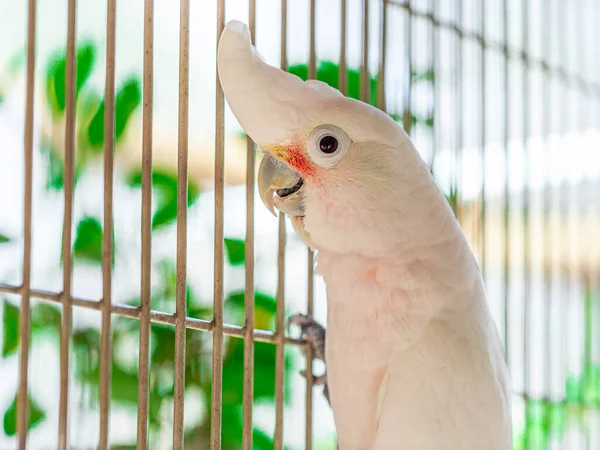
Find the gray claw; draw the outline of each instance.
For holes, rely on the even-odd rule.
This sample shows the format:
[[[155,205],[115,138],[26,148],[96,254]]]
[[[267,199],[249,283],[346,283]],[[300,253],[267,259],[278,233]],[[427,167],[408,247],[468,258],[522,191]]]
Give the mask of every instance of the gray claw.
[[[295,314],[288,319],[288,333],[289,331],[290,325],[295,325],[300,327],[301,333],[301,338],[310,343],[313,351],[313,359],[319,359],[325,362],[325,339],[326,331],[324,327],[323,327],[313,319],[307,315],[303,314]]]
[[[312,356],[313,360],[317,359],[322,360],[325,364],[325,341],[326,329],[309,316],[304,314],[295,314],[289,318],[287,323],[288,333],[291,325],[295,325],[299,327],[301,331],[301,338],[305,340],[310,344],[312,351]],[[318,376],[311,374],[314,386],[320,385],[324,385],[323,393],[329,403],[329,393],[327,383],[327,377],[326,372]],[[306,378],[307,374],[304,369],[300,374]],[[303,348],[303,350],[306,357],[306,352]]]

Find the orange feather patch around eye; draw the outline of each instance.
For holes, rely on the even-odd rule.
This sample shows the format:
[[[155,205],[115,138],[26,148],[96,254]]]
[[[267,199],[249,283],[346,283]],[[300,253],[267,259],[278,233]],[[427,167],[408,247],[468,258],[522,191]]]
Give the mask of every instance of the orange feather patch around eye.
[[[309,176],[315,173],[315,169],[312,163],[309,159],[304,150],[303,145],[300,139],[296,138],[290,142],[283,145],[278,145],[271,147],[271,151],[274,156],[285,162],[304,176]]]

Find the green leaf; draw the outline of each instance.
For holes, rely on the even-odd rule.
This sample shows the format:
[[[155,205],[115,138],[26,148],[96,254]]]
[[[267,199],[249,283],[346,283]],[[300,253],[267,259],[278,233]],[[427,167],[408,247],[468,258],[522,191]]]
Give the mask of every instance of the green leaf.
[[[64,188],[64,162],[51,147],[49,142],[42,141],[41,148],[41,153],[46,155],[48,163],[46,178],[46,184],[45,186],[46,190],[53,190],[58,191]]]
[[[142,100],[141,87],[141,82],[136,78],[131,78],[124,83],[118,91],[115,98],[115,138],[118,143],[126,128],[128,122],[131,116],[140,105]]]
[[[3,423],[4,429],[4,433],[8,436],[15,436],[17,426],[17,395],[15,395],[14,399],[4,415]],[[46,416],[44,412],[32,398],[28,393],[28,430],[32,429],[44,420]]]
[[[46,77],[46,93],[52,110],[55,115],[63,114],[66,104],[66,49],[63,49],[56,53],[49,65]],[[90,42],[86,42],[77,48],[76,57],[76,69],[75,91],[76,99],[92,72],[95,61],[96,50],[94,44]]]
[[[76,61],[76,98],[78,98],[80,92],[92,73],[95,62],[96,54],[96,46],[91,42],[86,42],[79,46],[77,50]]]
[[[49,68],[47,72],[46,89],[47,98],[53,113],[57,115],[61,114],[65,109],[65,91],[66,69],[66,56],[65,51],[63,48],[53,59],[50,63]]]
[[[332,62],[325,61],[318,66],[316,72],[316,78],[320,81],[324,82],[335,89],[339,89],[339,65]],[[356,69],[347,69],[347,96],[356,99],[360,99],[360,85],[361,80],[360,71]],[[304,64],[290,66],[288,69],[289,72],[299,77],[305,81],[308,79],[308,65]],[[371,77],[369,80],[369,103],[375,106],[376,100],[376,91],[377,77]]]
[[[242,240],[226,238],[224,240],[225,247],[227,254],[229,263],[233,265],[239,265],[244,264],[245,260],[245,242]]]
[[[255,318],[255,326],[257,329],[272,330],[274,329],[274,324],[277,307],[275,298],[259,292],[254,292]],[[233,314],[232,323],[239,323],[243,322],[244,314],[245,295],[244,291],[239,291],[230,294],[226,300],[227,307],[232,309]]]
[[[100,264],[102,261],[102,242],[103,236],[102,227],[97,219],[90,217],[85,217],[79,221],[77,227],[75,241],[73,247],[73,258],[77,261],[85,261]]]
[[[259,342],[255,342],[254,347],[254,401],[273,401],[275,394],[275,358],[276,346],[270,343]],[[243,370],[244,352],[244,344],[242,339],[229,339],[229,346],[224,363],[223,370],[223,403],[240,405],[242,401]],[[290,368],[292,364],[292,360],[289,354],[286,354],[285,363],[286,371],[286,379],[290,374]],[[290,385],[287,379],[286,385]]]
[[[254,428],[253,431],[253,449],[260,450],[272,450],[274,447],[274,443],[273,439],[262,431],[258,429]]]
[[[0,233],[0,244],[5,243],[6,243],[10,242],[10,238],[5,235]]]
[[[38,303],[31,308],[31,327],[32,333],[36,333],[46,331],[48,330],[57,332],[60,330],[61,318],[61,314],[60,309],[56,306],[45,303]]]
[[[3,306],[3,320],[2,333],[3,337],[2,344],[2,357],[6,357],[16,352],[19,345],[19,307],[4,299]]]
[[[153,192],[155,192],[157,201],[157,209],[153,217],[152,224],[152,229],[157,229],[172,224],[177,218],[177,193],[178,186],[177,173],[154,168],[152,175]],[[127,179],[127,184],[133,188],[140,188],[142,183],[142,175],[141,170],[137,169],[130,173]],[[199,188],[193,181],[188,180],[188,195],[187,204],[189,208],[196,200],[200,192]]]
[[[142,98],[141,89],[141,84],[138,78],[130,78],[124,82],[115,95],[115,142],[119,142],[125,131],[130,118],[137,108],[140,106]],[[89,142],[92,147],[101,147],[104,142],[104,126],[105,104],[104,99],[100,104],[95,114],[88,127],[88,136]]]

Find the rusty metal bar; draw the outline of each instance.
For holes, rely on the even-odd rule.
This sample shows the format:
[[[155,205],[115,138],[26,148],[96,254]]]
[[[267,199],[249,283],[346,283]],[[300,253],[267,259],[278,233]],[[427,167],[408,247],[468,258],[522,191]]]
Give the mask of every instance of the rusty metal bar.
[[[369,0],[363,0],[363,25],[362,48],[362,61],[360,75],[360,100],[367,103],[370,103],[370,87],[369,64]]]
[[[256,152],[254,142],[247,136],[246,201],[246,227],[245,250],[245,284],[244,305],[245,311],[244,358],[243,405],[242,426],[243,432],[242,449],[247,450],[252,450],[252,438],[253,424],[252,420],[254,384],[254,330],[255,324],[254,317],[255,313],[254,296],[254,201],[255,169]],[[249,27],[253,44],[256,40],[256,0],[249,0]]]
[[[100,373],[99,392],[100,418],[99,441],[99,450],[108,450],[111,373],[111,362],[112,344],[111,333],[112,278],[113,242],[112,236],[113,220],[113,190],[114,168],[114,120],[115,98],[115,65],[116,21],[116,0],[107,0],[107,7],[106,73],[104,98],[105,102],[104,131],[104,182],[103,241],[102,259],[103,299],[97,304],[102,310],[100,345]]]
[[[177,240],[176,273],[175,351],[174,360],[174,399],[173,428],[173,450],[182,450],[184,443],[184,415],[186,346],[186,328],[185,324],[187,313],[186,303],[187,297],[187,212],[188,190],[188,143],[189,79],[189,18],[190,4],[189,0],[180,0],[179,86],[178,138],[177,201]]]
[[[17,399],[17,422],[18,444],[19,450],[25,450],[27,446],[28,422],[28,371],[30,336],[30,307],[31,285],[31,256],[32,222],[33,172],[33,136],[34,114],[35,74],[36,7],[36,0],[29,0],[28,5],[26,98],[24,124],[24,162],[25,166],[24,181],[24,217],[23,231],[24,237],[23,260],[23,273],[22,288],[17,292],[21,294],[21,309],[19,327],[20,344],[19,355],[19,385]]]
[[[109,309],[110,313],[124,317],[139,320],[141,316],[141,308],[123,304],[113,303]],[[187,317],[185,323],[185,328],[200,331],[212,332],[214,328],[212,321]],[[169,325],[176,325],[176,320],[175,315],[150,309],[150,322],[155,323]],[[62,293],[31,289],[30,293],[30,297],[52,302],[55,303],[62,303]],[[71,302],[73,306],[99,311],[103,311],[103,304],[102,300],[94,300],[72,297]],[[258,342],[273,343],[277,342],[277,335],[269,330],[255,329],[255,340]],[[223,324],[223,334],[231,337],[244,338],[244,328],[235,325]],[[21,287],[0,283],[0,292],[15,294],[19,294],[23,291]],[[305,346],[305,341],[293,338],[285,337],[284,342],[291,345],[301,346]]]
[[[72,287],[72,254],[71,250],[73,211],[74,179],[75,139],[75,109],[76,31],[76,0],[68,0],[68,24],[66,54],[65,101],[65,149],[64,172],[64,205],[63,228],[62,256],[63,276],[62,317],[60,336],[60,383],[59,408],[58,449],[63,450],[68,449],[68,418],[70,339],[71,339],[72,319],[71,291]]]
[[[386,79],[385,74],[386,69],[387,37],[387,23],[388,19],[387,0],[381,0],[381,32],[379,66],[377,84],[377,107],[383,111],[386,111],[385,82]]]
[[[215,161],[214,198],[215,216],[214,241],[214,255],[213,318],[212,322],[213,332],[212,361],[211,421],[211,450],[220,450],[221,446],[222,414],[222,377],[223,355],[223,314],[224,288],[223,284],[224,262],[224,177],[224,96],[216,68],[215,128]],[[217,7],[217,45],[225,25],[225,0],[218,0]]]
[[[338,80],[339,88],[340,92],[345,95],[347,94],[347,58],[346,54],[347,26],[347,0],[341,0],[341,34],[340,39],[341,43],[340,50],[340,56]]]
[[[109,309],[112,314],[116,314],[123,317],[140,320],[140,308],[123,304],[113,303]],[[201,319],[191,318],[187,317],[185,324],[186,328],[199,331],[211,332],[214,328],[212,322]],[[155,323],[169,325],[176,325],[176,320],[175,315],[153,310],[150,310],[150,322]],[[31,297],[55,303],[62,303],[62,293],[58,293],[40,290],[31,290]],[[99,311],[103,310],[102,300],[99,301],[72,297],[71,302],[74,306]],[[267,330],[255,329],[255,340],[259,342],[274,343],[278,340],[276,334]],[[224,335],[232,337],[243,338],[244,334],[244,328],[239,326],[223,324]],[[22,288],[4,284],[0,284],[0,292],[15,294],[21,293]],[[298,339],[286,337],[284,342],[291,345],[304,346],[306,341]]]
[[[151,284],[151,248],[152,226],[152,141],[153,119],[153,84],[154,0],[145,0],[144,15],[144,61],[143,80],[142,167],[142,213],[141,236],[142,245],[141,258],[140,332],[139,347],[138,404],[137,431],[137,449],[148,449],[149,364],[150,330]]]

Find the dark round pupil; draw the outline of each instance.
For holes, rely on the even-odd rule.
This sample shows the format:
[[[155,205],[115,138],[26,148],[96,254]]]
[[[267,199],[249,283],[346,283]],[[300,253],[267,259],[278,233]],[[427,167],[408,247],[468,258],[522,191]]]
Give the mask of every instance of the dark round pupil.
[[[323,138],[322,138],[320,142],[320,150],[324,153],[329,154],[333,153],[337,150],[338,146],[338,142],[337,139],[331,136],[327,136]]]

